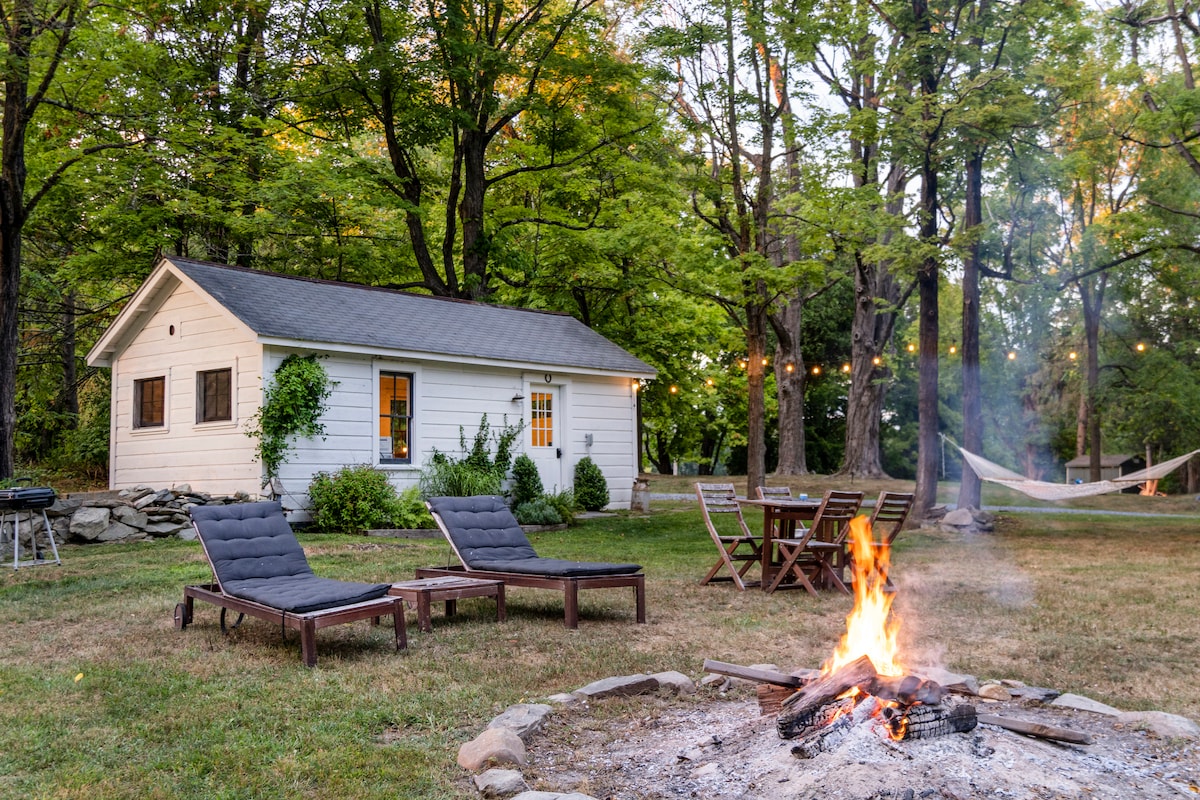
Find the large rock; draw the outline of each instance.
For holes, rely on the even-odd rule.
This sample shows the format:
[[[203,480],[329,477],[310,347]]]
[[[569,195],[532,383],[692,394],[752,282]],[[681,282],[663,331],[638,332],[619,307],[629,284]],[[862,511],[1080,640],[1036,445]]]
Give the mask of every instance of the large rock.
[[[88,541],[97,541],[108,528],[111,521],[111,511],[106,508],[87,506],[83,506],[72,515],[69,531],[71,536]]]
[[[488,728],[494,728],[501,727],[510,729],[520,737],[523,741],[528,742],[529,738],[544,729],[547,718],[553,713],[553,709],[550,705],[542,704],[517,704],[508,708],[489,723]]]
[[[613,696],[631,696],[650,693],[657,691],[659,687],[659,683],[654,677],[643,674],[613,677],[597,681],[575,690],[573,694],[585,700],[593,700]]]
[[[114,541],[135,540],[144,538],[145,534],[139,529],[130,526],[120,522],[113,522],[97,537],[97,541],[106,542]]]
[[[521,772],[516,770],[490,769],[479,775],[475,776],[474,782],[481,795],[485,798],[503,798],[518,794],[529,789],[528,785],[525,781]]]
[[[148,522],[148,517],[146,513],[139,511],[128,505],[122,505],[112,509],[111,513],[114,520],[134,528],[144,529]]]
[[[1200,738],[1200,725],[1188,718],[1159,711],[1147,711],[1143,712],[1121,712],[1117,718],[1119,722],[1152,732],[1160,737],[1193,740]]]
[[[525,765],[527,756],[524,743],[516,733],[507,728],[488,728],[473,740],[464,744],[460,748],[457,759],[458,764],[465,769],[474,772],[485,766],[508,764]]]
[[[1095,713],[1119,718],[1122,712],[1118,709],[1087,697],[1074,694],[1068,693],[1061,695],[1050,703],[1050,705]]]

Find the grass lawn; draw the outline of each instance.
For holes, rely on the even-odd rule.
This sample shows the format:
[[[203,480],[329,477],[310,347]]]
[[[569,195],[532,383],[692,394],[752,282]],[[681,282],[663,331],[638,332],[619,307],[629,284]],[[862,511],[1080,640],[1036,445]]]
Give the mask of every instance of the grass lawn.
[[[837,594],[736,592],[729,584],[700,587],[696,583],[716,557],[694,504],[656,502],[650,516],[592,519],[574,529],[531,536],[545,556],[642,562],[647,574],[649,625],[634,625],[631,590],[583,592],[579,630],[562,627],[562,597],[555,592],[509,589],[509,622],[497,626],[490,601],[461,601],[459,616],[448,622],[435,610],[433,634],[420,634],[410,613],[410,649],[399,655],[390,650],[390,626],[340,625],[317,633],[318,668],[301,666],[297,635],[252,618],[227,638],[219,630],[217,608],[197,602],[194,625],[176,632],[171,615],[186,583],[206,580],[209,574],[198,544],[179,541],[62,547],[63,566],[5,570],[0,585],[0,798],[475,798],[478,794],[454,761],[458,747],[505,707],[613,675],[676,669],[698,678],[705,657],[741,663],[772,662],[784,668],[820,665],[839,637],[850,599]],[[1200,518],[1162,519],[1076,514],[1008,514],[995,534],[969,537],[932,530],[904,533],[893,557],[904,644],[913,661],[936,661],[951,669],[1082,693],[1125,709],[1157,709],[1200,718],[1200,690],[1190,678],[1200,660],[1197,571]],[[370,582],[408,578],[417,567],[448,563],[449,551],[441,541],[302,535],[318,574]],[[1190,497],[1171,512],[1200,511]]]

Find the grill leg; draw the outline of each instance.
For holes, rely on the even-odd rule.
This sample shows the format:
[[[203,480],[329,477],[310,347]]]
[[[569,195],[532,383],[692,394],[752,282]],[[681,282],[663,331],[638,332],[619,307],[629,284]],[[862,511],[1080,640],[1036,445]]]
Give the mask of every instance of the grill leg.
[[[54,558],[53,562],[41,558],[36,541],[37,532],[34,526],[34,519],[32,510],[26,512],[26,520],[29,531],[29,545],[32,552],[32,558],[22,562],[20,558],[20,535],[19,531],[20,511],[13,511],[13,520],[11,525],[13,538],[13,565],[14,571],[23,565],[33,565],[53,563],[61,564],[54,537],[45,509],[41,510],[44,526]]]

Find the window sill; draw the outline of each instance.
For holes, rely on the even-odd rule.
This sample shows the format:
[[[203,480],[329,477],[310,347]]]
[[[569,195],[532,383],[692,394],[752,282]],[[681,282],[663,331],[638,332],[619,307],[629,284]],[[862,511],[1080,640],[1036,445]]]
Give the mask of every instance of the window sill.
[[[229,420],[220,420],[222,421],[200,422],[194,423],[193,428],[196,430],[203,430],[207,431],[214,430],[236,430],[238,426],[236,422]]]

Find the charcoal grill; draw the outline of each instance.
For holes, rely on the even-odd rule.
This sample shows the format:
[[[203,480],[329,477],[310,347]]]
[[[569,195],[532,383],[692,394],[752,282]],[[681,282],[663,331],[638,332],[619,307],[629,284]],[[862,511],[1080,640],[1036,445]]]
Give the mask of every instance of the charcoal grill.
[[[14,569],[24,566],[61,563],[53,533],[46,511],[57,500],[55,491],[48,487],[21,486],[0,490],[0,541],[11,535]],[[35,512],[41,512],[43,530],[54,559],[43,558],[44,552],[39,546],[34,523]],[[21,541],[20,527],[22,515],[26,523],[33,558],[22,561],[20,557]]]

